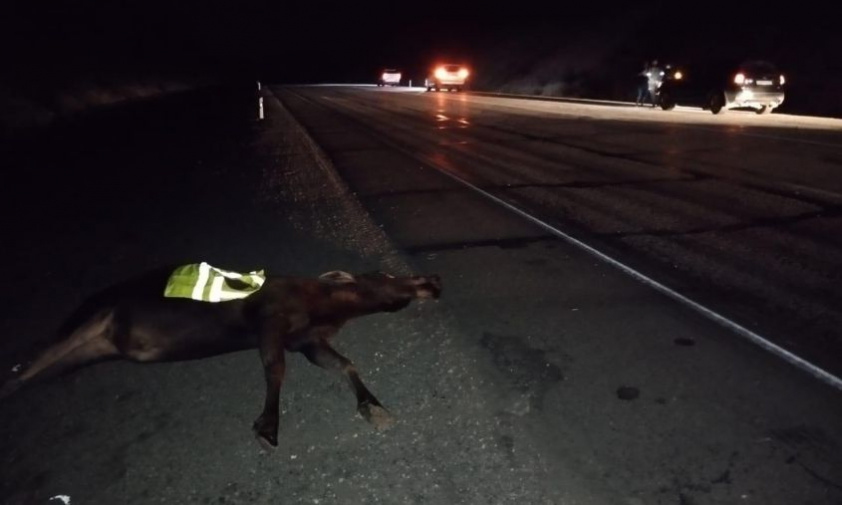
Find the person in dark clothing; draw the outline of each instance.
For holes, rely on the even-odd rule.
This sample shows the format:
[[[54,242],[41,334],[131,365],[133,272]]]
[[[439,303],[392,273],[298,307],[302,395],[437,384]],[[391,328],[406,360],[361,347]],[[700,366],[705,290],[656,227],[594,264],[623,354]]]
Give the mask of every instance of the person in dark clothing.
[[[650,66],[648,61],[643,63],[643,68],[640,73],[637,74],[636,79],[636,92],[637,90],[636,103],[637,106],[642,106],[648,97],[648,85],[649,79],[648,75],[649,67]]]

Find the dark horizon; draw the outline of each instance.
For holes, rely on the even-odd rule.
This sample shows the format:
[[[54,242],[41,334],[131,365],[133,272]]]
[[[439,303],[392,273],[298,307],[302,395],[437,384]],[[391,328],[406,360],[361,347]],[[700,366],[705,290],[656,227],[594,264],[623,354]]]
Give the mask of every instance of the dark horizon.
[[[528,10],[488,6],[480,3],[430,4],[345,4],[312,8],[299,4],[280,4],[260,1],[240,2],[130,2],[100,5],[90,1],[70,5],[55,1],[37,4],[16,1],[2,23],[3,56],[9,70],[0,79],[0,87],[31,100],[60,89],[116,80],[159,79],[246,81],[257,79],[279,83],[372,83],[382,68],[400,68],[407,79],[420,80],[435,62],[450,61],[472,65],[477,87],[500,88],[514,81],[578,80],[585,83],[567,87],[568,93],[603,94],[614,83],[620,89],[645,60],[654,59],[703,67],[708,60],[726,56],[769,59],[787,73],[792,85],[817,82],[828,88],[842,81],[842,66],[837,55],[841,45],[829,7],[775,13],[768,2],[735,5],[724,1],[686,7],[663,1],[624,3],[530,4]],[[830,108],[842,108],[839,98]]]

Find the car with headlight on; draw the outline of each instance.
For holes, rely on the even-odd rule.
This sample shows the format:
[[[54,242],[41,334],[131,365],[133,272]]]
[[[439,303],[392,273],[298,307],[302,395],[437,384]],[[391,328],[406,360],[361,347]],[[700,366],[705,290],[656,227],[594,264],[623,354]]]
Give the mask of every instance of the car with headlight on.
[[[434,90],[439,91],[443,89],[460,91],[466,87],[470,72],[465,65],[455,64],[442,64],[434,67],[431,73],[425,81],[425,86],[428,91]]]
[[[664,110],[672,110],[676,105],[676,100],[682,89],[684,73],[681,69],[676,67],[671,64],[667,64],[660,71],[660,82],[655,90],[653,104],[659,106]]]
[[[768,61],[753,60],[740,63],[718,62],[689,66],[684,70],[683,79],[669,83],[665,82],[664,91],[669,94],[669,101],[681,104],[696,105],[710,111],[714,114],[720,114],[731,109],[750,109],[759,114],[770,113],[784,102],[786,80],[783,73],[774,65]]]
[[[384,69],[379,77],[377,84],[379,86],[399,86],[402,76],[401,72],[397,70],[393,69]]]

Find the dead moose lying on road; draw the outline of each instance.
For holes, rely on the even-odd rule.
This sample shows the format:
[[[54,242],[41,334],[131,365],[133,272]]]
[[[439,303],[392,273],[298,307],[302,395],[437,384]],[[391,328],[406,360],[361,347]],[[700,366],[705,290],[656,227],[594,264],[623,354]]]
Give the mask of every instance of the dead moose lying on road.
[[[415,299],[438,298],[441,292],[441,281],[437,275],[395,277],[380,272],[355,275],[340,271],[327,272],[315,279],[283,276],[263,276],[259,286],[247,295],[215,303],[182,297],[164,297],[164,289],[173,278],[173,268],[153,272],[108,289],[85,302],[59,332],[59,339],[0,389],[0,398],[6,397],[29,383],[45,380],[96,362],[112,359],[125,359],[142,363],[196,359],[252,348],[259,348],[266,380],[266,396],[263,411],[252,426],[262,445],[278,446],[279,396],[285,372],[285,352],[301,352],[312,363],[345,376],[356,396],[358,412],[378,429],[391,425],[391,417],[365,385],[351,362],[331,347],[330,340],[349,319],[374,313],[399,311]],[[232,273],[210,267],[225,284],[234,291],[241,281]],[[195,293],[207,293],[203,284]]]

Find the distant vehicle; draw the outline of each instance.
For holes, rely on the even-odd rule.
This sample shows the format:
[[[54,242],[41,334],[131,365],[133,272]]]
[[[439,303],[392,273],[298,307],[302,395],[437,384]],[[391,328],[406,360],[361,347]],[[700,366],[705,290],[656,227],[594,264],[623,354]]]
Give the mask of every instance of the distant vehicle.
[[[668,110],[663,104],[683,103],[700,106],[716,115],[731,109],[752,109],[759,114],[767,114],[782,104],[785,97],[785,76],[772,64],[765,61],[754,60],[735,64],[728,63],[709,65],[705,67],[696,67],[685,72],[682,79],[665,80],[659,92],[662,97],[661,106]]]
[[[386,69],[380,74],[377,84],[379,86],[399,86],[401,79],[402,75],[400,71],[393,69]]]
[[[684,73],[679,69],[668,63],[661,72],[662,76],[661,82],[655,93],[654,102],[656,106],[660,106],[664,110],[672,110],[676,105],[676,90],[679,90],[684,78]]]
[[[466,87],[468,78],[470,73],[466,66],[457,64],[443,64],[435,67],[430,75],[425,81],[425,86],[428,92],[432,90],[439,91],[442,89],[461,91]]]

